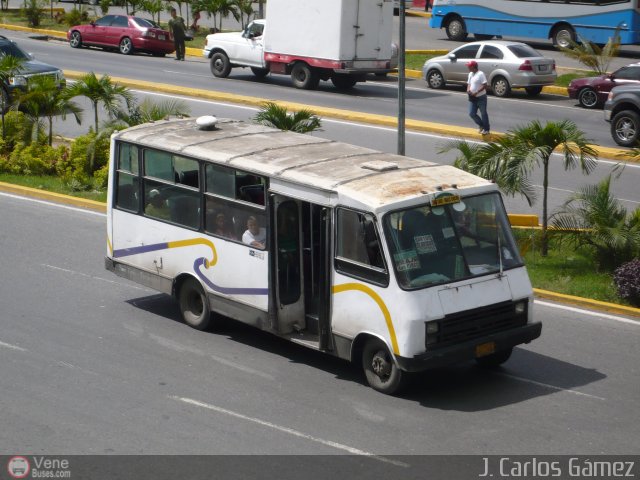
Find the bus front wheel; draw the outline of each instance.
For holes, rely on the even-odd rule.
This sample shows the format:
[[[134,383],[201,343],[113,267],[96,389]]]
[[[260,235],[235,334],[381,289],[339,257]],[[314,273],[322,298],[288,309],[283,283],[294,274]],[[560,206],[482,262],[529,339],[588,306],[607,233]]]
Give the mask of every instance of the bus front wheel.
[[[399,369],[395,363],[385,344],[381,341],[377,339],[371,339],[367,341],[362,352],[362,363],[364,372],[368,383],[373,389],[386,394],[395,394],[405,385],[408,374]]]
[[[208,298],[199,282],[192,278],[188,278],[181,285],[178,296],[181,313],[186,324],[198,330],[204,330],[208,328],[211,316]]]

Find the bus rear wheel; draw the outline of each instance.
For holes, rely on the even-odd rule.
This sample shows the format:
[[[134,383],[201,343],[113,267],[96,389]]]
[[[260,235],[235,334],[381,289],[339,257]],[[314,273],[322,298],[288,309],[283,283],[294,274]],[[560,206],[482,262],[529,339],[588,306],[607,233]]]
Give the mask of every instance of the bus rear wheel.
[[[378,339],[369,339],[365,345],[362,354],[362,365],[368,384],[374,389],[380,392],[390,395],[396,393],[403,388],[407,381],[408,373],[404,372],[398,368],[385,344]]]
[[[199,282],[192,278],[188,278],[181,284],[178,297],[182,317],[186,324],[198,330],[204,330],[208,328],[211,316],[208,298]]]
[[[571,44],[575,42],[576,38],[575,32],[571,26],[567,25],[563,25],[555,28],[552,34],[552,41],[554,46],[561,48],[567,48],[571,47]]]
[[[457,41],[463,41],[467,38],[467,34],[465,25],[463,20],[459,17],[453,17],[447,24],[445,28],[447,36],[450,40]]]

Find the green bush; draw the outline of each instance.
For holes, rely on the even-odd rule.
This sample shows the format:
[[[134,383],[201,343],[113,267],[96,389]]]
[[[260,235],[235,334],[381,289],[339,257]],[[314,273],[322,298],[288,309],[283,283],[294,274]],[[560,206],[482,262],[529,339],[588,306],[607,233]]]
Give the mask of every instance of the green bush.
[[[101,170],[104,166],[108,164],[109,152],[109,137],[105,136],[98,136],[93,132],[76,138],[71,147],[69,157],[58,163],[56,170],[59,176],[72,187],[75,189],[80,189],[92,188],[94,184],[94,175]]]
[[[47,4],[44,0],[25,0],[24,5],[20,11],[23,16],[27,18],[30,26],[34,28],[39,27],[43,16],[45,13],[43,9]]]
[[[63,19],[64,24],[70,27],[84,23],[88,22],[88,12],[85,10],[75,9],[71,9],[73,10],[68,11],[64,14]]]
[[[35,144],[26,145],[23,143],[17,143],[10,155],[0,157],[0,171],[8,173],[27,175],[50,175],[55,174],[57,164],[68,155],[67,147],[63,146],[56,147],[52,147],[46,144]]]

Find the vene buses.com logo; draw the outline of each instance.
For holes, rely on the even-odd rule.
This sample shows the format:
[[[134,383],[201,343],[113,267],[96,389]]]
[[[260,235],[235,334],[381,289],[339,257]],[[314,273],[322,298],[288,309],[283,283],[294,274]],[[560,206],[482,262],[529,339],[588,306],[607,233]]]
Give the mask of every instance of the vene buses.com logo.
[[[9,459],[7,466],[7,470],[9,474],[12,478],[21,479],[27,477],[30,471],[30,465],[28,459],[22,456],[14,456]]]

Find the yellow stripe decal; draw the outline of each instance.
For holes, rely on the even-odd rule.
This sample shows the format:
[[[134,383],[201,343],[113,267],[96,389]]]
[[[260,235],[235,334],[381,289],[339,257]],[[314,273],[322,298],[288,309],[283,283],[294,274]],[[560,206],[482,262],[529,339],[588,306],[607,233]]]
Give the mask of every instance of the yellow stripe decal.
[[[195,238],[191,239],[167,242],[167,248],[177,248],[181,247],[197,245],[201,244],[210,247],[212,251],[212,259],[210,260],[205,259],[205,268],[209,268],[213,266],[217,263],[218,258],[216,249],[214,244],[210,240],[202,238]]]
[[[107,241],[108,249],[110,256],[113,256],[113,249],[110,238],[111,237],[107,236]]]
[[[389,333],[392,345],[393,353],[399,356],[399,350],[397,340],[390,313],[381,297],[372,289],[366,285],[355,283],[346,283],[348,284],[337,285],[332,288],[334,294],[342,292],[355,290],[360,291],[368,295],[376,302],[384,317]]]

